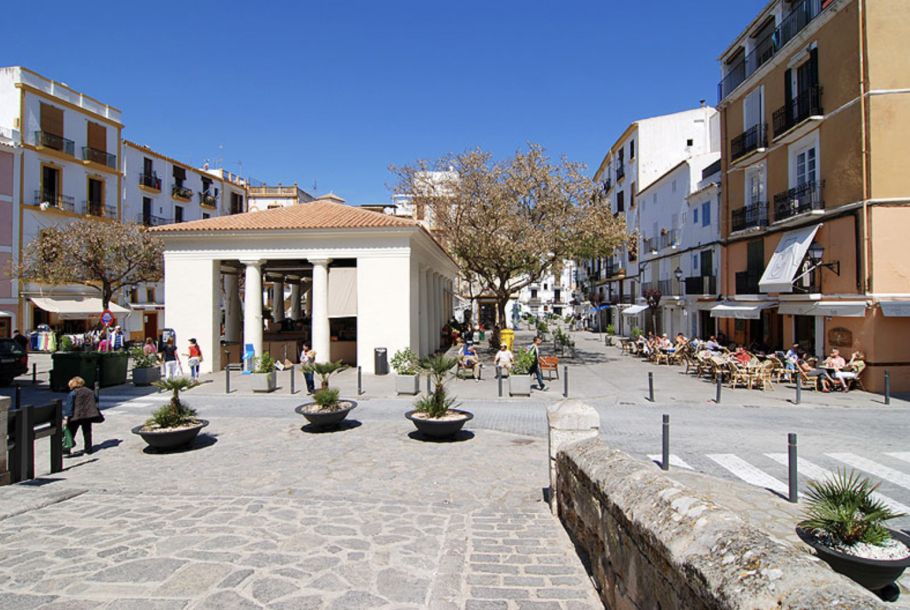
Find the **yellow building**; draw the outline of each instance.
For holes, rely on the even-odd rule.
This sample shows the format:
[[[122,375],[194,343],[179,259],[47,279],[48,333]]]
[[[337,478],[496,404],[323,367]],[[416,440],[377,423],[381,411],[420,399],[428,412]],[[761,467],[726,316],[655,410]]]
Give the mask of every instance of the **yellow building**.
[[[753,20],[721,57],[723,77],[719,87],[723,162],[722,234],[727,244],[721,279],[726,301],[713,312],[730,341],[781,347],[797,342],[810,353],[822,356],[837,347],[847,358],[854,349],[865,353],[869,367],[862,377],[868,390],[882,390],[887,369],[894,391],[910,391],[910,187],[906,166],[910,128],[910,56],[902,45],[910,35],[910,4],[904,0],[774,0]]]

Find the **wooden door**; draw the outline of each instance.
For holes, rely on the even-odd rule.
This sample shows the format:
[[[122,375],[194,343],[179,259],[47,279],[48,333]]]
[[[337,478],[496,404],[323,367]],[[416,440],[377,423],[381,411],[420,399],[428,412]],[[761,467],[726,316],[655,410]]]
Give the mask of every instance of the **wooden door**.
[[[146,311],[144,314],[144,338],[151,338],[157,342],[158,330],[158,313],[155,311]]]

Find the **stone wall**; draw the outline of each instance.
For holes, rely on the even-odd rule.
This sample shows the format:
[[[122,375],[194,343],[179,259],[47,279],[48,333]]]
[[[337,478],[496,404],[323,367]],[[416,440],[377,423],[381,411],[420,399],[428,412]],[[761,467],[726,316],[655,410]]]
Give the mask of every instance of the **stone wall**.
[[[556,464],[556,498],[559,516],[581,552],[586,555],[601,597],[607,608],[652,610],[801,609],[859,610],[887,608],[874,595],[834,572],[813,556],[746,523],[742,518],[663,475],[654,466],[607,447],[601,439],[589,439],[565,446],[558,452]]]

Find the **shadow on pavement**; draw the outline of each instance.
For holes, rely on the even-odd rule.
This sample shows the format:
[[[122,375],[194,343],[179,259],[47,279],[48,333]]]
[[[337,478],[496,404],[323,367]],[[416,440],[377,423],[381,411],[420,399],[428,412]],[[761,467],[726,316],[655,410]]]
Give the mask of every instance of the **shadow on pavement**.
[[[195,450],[202,449],[212,446],[218,442],[217,435],[201,433],[194,440],[191,444],[185,446],[166,449],[155,448],[148,446],[142,449],[143,453],[151,455],[160,454],[177,454]]]
[[[318,434],[342,432],[347,430],[354,429],[361,426],[362,422],[351,419],[344,419],[338,425],[324,427],[311,424],[306,424],[301,427],[301,431],[313,434]]]
[[[408,437],[414,440],[433,443],[450,443],[463,442],[474,438],[475,434],[468,430],[462,430],[450,437],[433,437],[425,435],[416,430],[409,433]]]

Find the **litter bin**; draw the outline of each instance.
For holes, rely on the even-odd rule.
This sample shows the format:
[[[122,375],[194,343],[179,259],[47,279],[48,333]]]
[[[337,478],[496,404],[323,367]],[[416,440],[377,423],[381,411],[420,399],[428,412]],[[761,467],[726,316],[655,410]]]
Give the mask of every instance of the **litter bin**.
[[[389,371],[387,348],[374,348],[374,375],[387,375]]]
[[[507,345],[507,349],[512,352],[513,348],[515,334],[514,330],[506,328],[500,331],[500,342]]]

